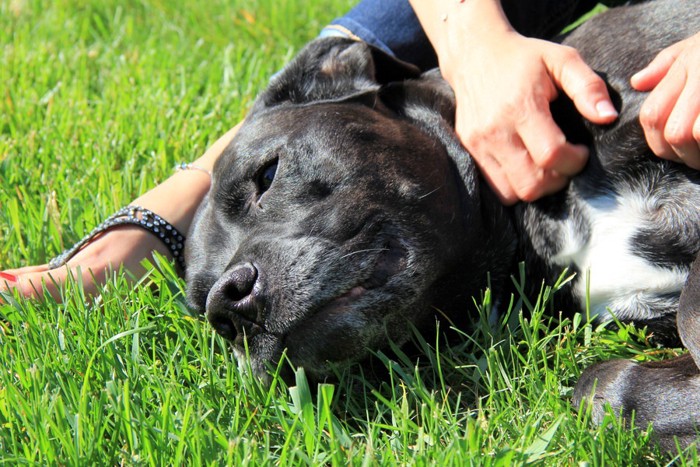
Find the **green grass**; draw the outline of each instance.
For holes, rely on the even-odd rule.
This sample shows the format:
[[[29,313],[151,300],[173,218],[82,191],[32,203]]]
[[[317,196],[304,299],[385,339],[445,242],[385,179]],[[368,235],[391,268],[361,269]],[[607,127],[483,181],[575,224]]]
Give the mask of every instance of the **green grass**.
[[[654,447],[645,426],[635,432],[611,415],[600,428],[591,424],[589,415],[569,405],[572,387],[583,367],[607,358],[663,358],[673,351],[649,350],[644,330],[627,328],[617,331],[593,328],[580,318],[551,323],[546,315],[548,297],[558,286],[544,289],[527,321],[515,311],[504,322],[489,326],[483,307],[489,292],[469,311],[476,316],[475,327],[459,345],[447,346],[436,336],[415,337],[422,354],[417,362],[401,353],[377,356],[390,375],[384,382],[362,377],[360,369],[339,373],[339,383],[311,388],[300,370],[292,388],[275,378],[270,389],[238,371],[225,342],[201,319],[189,315],[183,303],[183,285],[167,262],[161,262],[137,288],[116,274],[97,299],[85,298],[79,284],[68,284],[63,304],[13,300],[0,307],[0,463],[53,465],[124,464],[151,465],[372,464],[506,465],[526,463],[612,465],[665,464],[675,460]],[[266,82],[324,24],[352,4],[350,0],[297,0],[221,1],[111,0],[61,1],[0,0],[0,268],[43,262],[77,240],[105,216],[168,176],[176,161],[191,160],[244,115],[254,96]],[[678,464],[697,464],[697,451],[689,451],[675,459]]]

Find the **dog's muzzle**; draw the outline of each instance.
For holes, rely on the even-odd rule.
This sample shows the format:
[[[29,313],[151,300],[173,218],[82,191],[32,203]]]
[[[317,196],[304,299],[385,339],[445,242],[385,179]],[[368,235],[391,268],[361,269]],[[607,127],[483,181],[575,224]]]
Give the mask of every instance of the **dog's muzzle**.
[[[236,265],[226,272],[214,285],[208,294],[206,306],[206,316],[210,323],[219,334],[232,341],[245,336],[249,338],[263,330],[261,323],[265,303],[262,283],[258,269],[251,263],[247,262]]]

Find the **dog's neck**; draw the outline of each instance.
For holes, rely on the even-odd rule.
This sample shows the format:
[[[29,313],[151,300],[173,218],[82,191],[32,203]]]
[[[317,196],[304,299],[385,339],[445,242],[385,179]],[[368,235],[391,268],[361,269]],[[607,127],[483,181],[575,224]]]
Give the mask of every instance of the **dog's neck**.
[[[516,255],[519,246],[516,225],[516,213],[513,208],[504,206],[480,174],[472,157],[453,137],[443,141],[460,180],[459,184],[462,191],[460,211],[462,213],[466,234],[462,242],[465,247],[459,260],[455,280],[458,285],[456,289],[466,292],[462,296],[479,297],[486,287],[506,297],[511,291],[511,283],[510,276],[516,265]],[[498,302],[498,296],[494,298],[494,302]],[[471,302],[466,305],[472,306]]]

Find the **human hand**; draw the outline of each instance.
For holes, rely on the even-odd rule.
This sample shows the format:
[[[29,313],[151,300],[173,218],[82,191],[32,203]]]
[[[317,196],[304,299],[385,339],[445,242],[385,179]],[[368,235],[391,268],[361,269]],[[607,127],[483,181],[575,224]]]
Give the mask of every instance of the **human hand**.
[[[482,37],[458,58],[453,54],[450,63],[440,64],[444,75],[455,91],[457,103],[456,118],[456,132],[479,166],[485,178],[503,203],[512,204],[519,200],[532,201],[563,188],[571,177],[584,167],[588,154],[586,146],[570,144],[551,116],[549,105],[561,89],[572,99],[579,112],[590,121],[600,124],[611,123],[617,116],[603,80],[590,69],[574,49],[549,42],[524,37],[511,30],[495,32],[490,36]]]
[[[631,77],[631,85],[639,91],[651,91],[640,109],[640,122],[644,130],[647,141],[653,152],[660,157],[684,163],[692,168],[700,169],[700,32],[661,51],[648,66]]]
[[[122,269],[129,272],[133,278],[140,278],[145,271],[141,264],[144,259],[151,258],[154,250],[167,257],[169,253],[164,245],[152,234],[136,226],[120,226],[111,229],[97,237],[76,254],[65,266],[50,270],[47,264],[3,271],[0,277],[0,291],[17,290],[21,296],[40,299],[44,297],[44,289],[58,302],[61,298],[60,290],[71,277],[81,282],[86,295],[96,295],[101,284],[105,283],[110,273]]]

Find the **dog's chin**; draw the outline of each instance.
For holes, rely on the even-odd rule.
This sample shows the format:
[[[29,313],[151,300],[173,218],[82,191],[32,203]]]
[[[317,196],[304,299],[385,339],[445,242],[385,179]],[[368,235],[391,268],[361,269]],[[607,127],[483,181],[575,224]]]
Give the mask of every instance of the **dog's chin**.
[[[284,350],[281,339],[277,336],[267,333],[260,333],[245,340],[236,339],[233,343],[232,347],[234,355],[241,373],[251,373],[258,379],[266,385],[269,386],[271,382],[271,375],[282,356]],[[284,365],[281,369],[281,375],[285,380],[289,380],[291,373]]]

